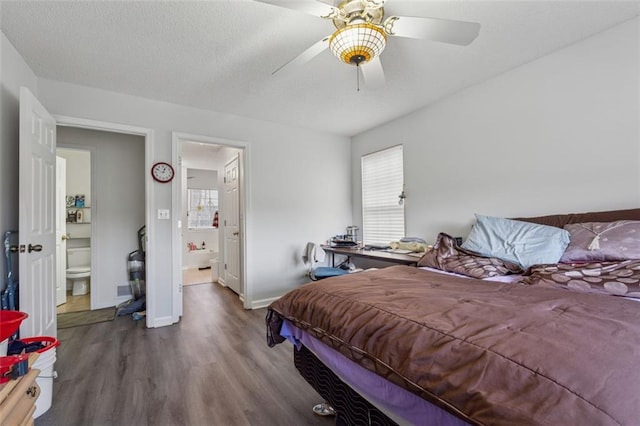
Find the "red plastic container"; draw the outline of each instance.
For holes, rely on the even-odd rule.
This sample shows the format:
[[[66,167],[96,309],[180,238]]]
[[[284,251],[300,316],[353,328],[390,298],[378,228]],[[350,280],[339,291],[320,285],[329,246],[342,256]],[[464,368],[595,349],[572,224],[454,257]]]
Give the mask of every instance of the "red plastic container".
[[[12,355],[8,356],[0,357],[0,384],[10,381],[10,377],[4,376],[10,371],[12,366],[20,362],[27,362],[30,354],[23,354],[21,355]]]
[[[13,335],[19,328],[22,321],[28,317],[28,314],[23,312],[18,311],[4,310],[0,310],[0,342],[1,342]]]
[[[26,344],[42,342],[45,346],[40,349],[34,352],[42,353],[48,350],[58,346],[60,344],[59,340],[53,337],[45,336],[41,336],[37,337],[21,338],[17,340]]]

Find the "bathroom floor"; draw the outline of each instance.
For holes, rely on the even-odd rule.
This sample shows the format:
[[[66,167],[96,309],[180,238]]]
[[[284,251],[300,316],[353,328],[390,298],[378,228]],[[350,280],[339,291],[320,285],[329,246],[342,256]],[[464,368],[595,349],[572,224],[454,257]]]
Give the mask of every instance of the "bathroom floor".
[[[73,296],[71,291],[67,291],[67,302],[57,307],[57,314],[64,313],[81,311],[90,310],[90,295],[89,293],[85,295]]]
[[[189,269],[183,270],[183,286],[185,286],[197,284],[210,283],[212,282],[211,269],[206,269],[200,270],[195,268],[193,269]]]

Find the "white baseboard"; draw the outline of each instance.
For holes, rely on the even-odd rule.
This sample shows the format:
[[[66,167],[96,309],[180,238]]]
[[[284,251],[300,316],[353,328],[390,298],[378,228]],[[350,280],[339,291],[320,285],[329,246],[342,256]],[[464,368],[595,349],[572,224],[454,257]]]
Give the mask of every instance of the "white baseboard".
[[[116,297],[116,306],[120,305],[120,304],[132,299],[132,296],[130,295],[125,295],[127,296],[122,296]]]
[[[174,324],[173,317],[171,316],[167,316],[163,317],[155,318],[153,322],[153,327],[155,328],[169,326],[173,324]]]
[[[258,309],[267,307],[273,302],[279,299],[281,297],[273,297],[271,298],[270,298],[258,300],[253,301],[250,306],[250,309]]]

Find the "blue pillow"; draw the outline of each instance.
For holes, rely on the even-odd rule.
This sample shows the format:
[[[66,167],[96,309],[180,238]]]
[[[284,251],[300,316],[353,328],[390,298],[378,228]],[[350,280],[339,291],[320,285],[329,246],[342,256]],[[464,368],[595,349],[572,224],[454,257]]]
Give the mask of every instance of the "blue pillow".
[[[493,257],[518,264],[525,270],[534,264],[553,264],[558,263],[570,241],[570,235],[568,231],[555,227],[508,219],[480,215],[476,214],[476,222],[466,240],[461,247],[468,250],[476,252],[484,256]]]

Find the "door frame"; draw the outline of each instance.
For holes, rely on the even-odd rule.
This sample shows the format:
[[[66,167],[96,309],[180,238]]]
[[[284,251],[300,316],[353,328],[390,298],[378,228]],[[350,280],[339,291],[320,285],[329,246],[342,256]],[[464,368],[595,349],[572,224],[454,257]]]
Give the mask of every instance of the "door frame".
[[[66,197],[66,193],[65,189],[61,187],[62,184],[66,185],[66,159],[58,155],[58,148],[56,139],[56,190],[55,194],[56,214],[55,222],[56,234],[56,311],[59,305],[67,303],[67,285],[66,274],[67,264],[66,260],[67,242],[67,235],[66,220],[67,216]],[[63,257],[65,262],[60,263]],[[62,169],[64,169],[64,175],[62,175]],[[64,269],[65,275],[61,275]],[[60,303],[61,299],[64,302]]]
[[[177,322],[182,314],[182,246],[181,225],[182,199],[182,169],[181,154],[183,142],[196,142],[224,146],[241,150],[239,156],[240,189],[240,216],[239,220],[240,228],[240,284],[244,294],[243,305],[245,309],[252,309],[253,291],[252,284],[247,275],[247,237],[250,233],[251,216],[250,195],[250,144],[246,142],[180,132],[172,132],[172,162],[177,165],[176,170],[176,177],[172,182],[172,209],[174,213],[172,219],[172,238],[173,302],[174,322]]]
[[[154,230],[155,224],[152,213],[154,204],[153,182],[150,173],[145,173],[145,215],[146,237],[146,255],[145,259],[146,279],[146,327],[151,328],[159,326],[168,325],[164,322],[157,324],[156,318],[157,294],[154,283],[159,281],[155,269]],[[53,114],[57,126],[61,126],[135,135],[145,137],[145,171],[150,170],[154,156],[154,129],[128,125]],[[96,264],[96,250],[92,250],[92,264]],[[98,228],[92,224],[92,238],[94,238]],[[92,178],[92,186],[94,183]]]

